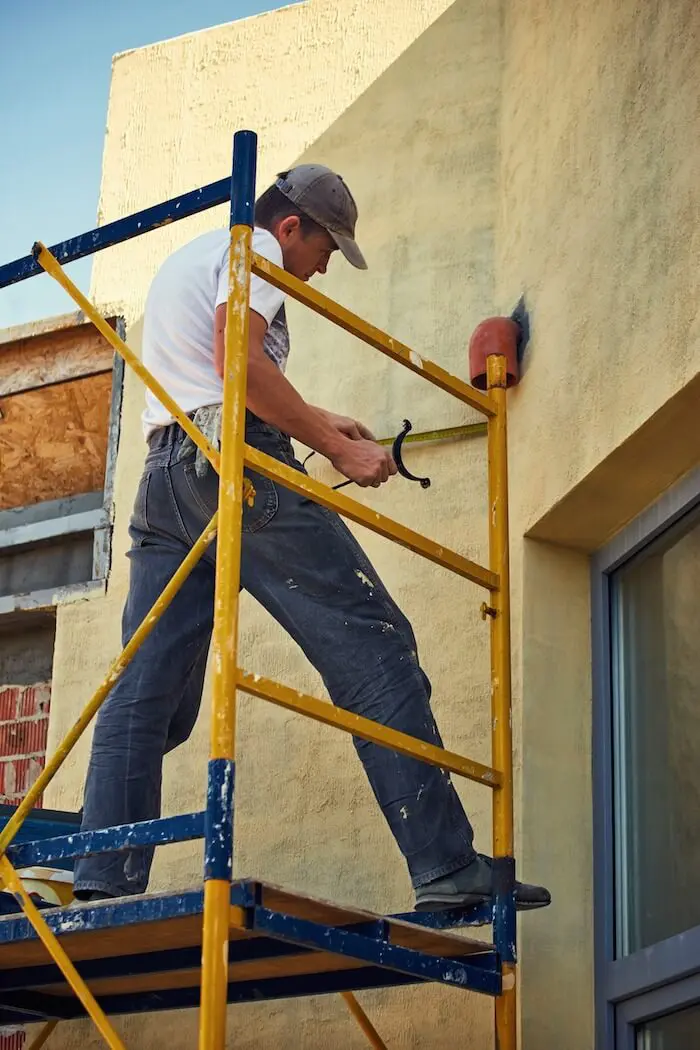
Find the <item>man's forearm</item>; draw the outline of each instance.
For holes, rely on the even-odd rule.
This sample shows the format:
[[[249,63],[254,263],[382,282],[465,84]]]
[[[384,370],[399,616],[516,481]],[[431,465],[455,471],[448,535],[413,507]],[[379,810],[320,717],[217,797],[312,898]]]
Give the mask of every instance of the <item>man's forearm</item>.
[[[247,407],[258,417],[323,455],[332,458],[349,439],[340,433],[323,412],[306,403],[301,396],[272,361],[261,350],[251,347],[248,364]]]

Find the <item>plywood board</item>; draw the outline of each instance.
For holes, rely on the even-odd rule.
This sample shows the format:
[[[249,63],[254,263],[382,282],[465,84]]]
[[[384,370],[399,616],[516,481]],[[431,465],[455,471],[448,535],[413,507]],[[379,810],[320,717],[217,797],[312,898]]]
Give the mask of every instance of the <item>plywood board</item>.
[[[81,904],[74,902],[66,909],[53,909],[52,914],[70,911],[67,930],[59,933],[61,943],[73,961],[79,961],[162,951],[202,945],[202,911],[161,919],[142,920],[123,925],[104,926],[94,929],[81,929],[79,921],[73,921],[75,914],[85,910],[114,909],[114,900]],[[32,939],[0,943],[0,970],[39,965],[48,962],[46,949],[38,939]],[[241,928],[241,908],[231,906],[229,940],[243,940],[256,936]],[[133,897],[129,901],[165,899],[179,895],[166,893]],[[0,923],[16,920],[17,915],[0,919]]]
[[[73,961],[113,957],[185,947],[201,944],[202,913],[193,915],[131,925],[62,934],[59,939]],[[0,944],[0,969],[12,969],[16,967],[42,965],[50,961],[46,949],[40,941],[34,939]]]
[[[158,952],[169,949],[200,946],[202,942],[202,914],[198,913],[151,921],[140,921],[126,925],[63,933],[59,939],[74,961]],[[322,952],[298,953],[270,959],[242,959],[229,967],[230,981],[353,968],[364,963]],[[258,883],[266,907],[277,906],[282,913],[310,919],[317,922],[346,926],[382,917],[370,913],[346,908]],[[490,950],[490,945],[473,939],[389,919],[391,941],[432,955],[457,958]],[[39,965],[47,962],[46,949],[37,939],[0,943],[0,970]],[[133,988],[190,987],[196,983],[196,969],[190,966],[168,973],[157,972],[158,962],[154,959],[154,975],[132,975]],[[240,907],[230,906],[229,934],[230,940],[248,940],[259,936],[242,928],[244,917]],[[102,994],[107,990],[126,990],[125,977],[105,978],[92,981]],[[77,907],[114,908],[114,901]],[[52,990],[58,991],[61,986],[57,981]],[[178,895],[162,894],[156,896],[165,898]]]
[[[101,490],[104,485],[112,380],[110,372],[0,398],[0,510]]]
[[[318,951],[267,959],[255,959],[229,965],[228,980],[232,983],[247,981],[261,981],[265,979],[335,972],[362,968],[368,964],[362,961]],[[198,967],[173,971],[164,971],[141,974],[133,974],[117,977],[88,979],[87,984],[91,991],[98,996],[160,991],[199,987],[202,972]],[[40,987],[41,991],[48,994],[70,997],[74,994],[66,983],[58,983]]]
[[[263,905],[272,910],[323,924],[348,926],[354,923],[361,923],[377,919],[376,915],[356,909],[350,909],[305,895],[290,892],[269,884],[264,884],[262,892]],[[391,943],[430,954],[446,956],[458,956],[481,953],[491,950],[491,945],[483,941],[461,935],[453,932],[437,931],[409,922],[387,918]]]
[[[111,371],[115,352],[93,325],[84,323],[66,328],[35,334],[0,343],[0,398],[68,380]]]
[[[8,327],[0,330],[0,346],[41,335],[69,328],[74,328],[88,324],[83,311],[77,310],[69,313],[43,318],[39,320]],[[107,323],[114,324],[114,318],[109,318]]]
[[[284,889],[271,884],[263,884],[262,895],[262,904],[270,910],[327,925],[346,925],[352,923],[370,922],[376,918],[375,914],[360,909],[350,908]]]

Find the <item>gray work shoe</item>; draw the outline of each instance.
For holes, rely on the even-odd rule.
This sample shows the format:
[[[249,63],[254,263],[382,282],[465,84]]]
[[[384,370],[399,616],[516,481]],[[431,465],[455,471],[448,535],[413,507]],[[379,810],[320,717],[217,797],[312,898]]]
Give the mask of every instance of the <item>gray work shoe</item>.
[[[479,854],[472,863],[442,878],[433,881],[416,889],[415,911],[429,911],[456,908],[465,908],[485,903],[490,903],[492,895],[492,858]],[[551,902],[551,896],[547,888],[515,881],[515,898],[517,910],[530,910],[548,906]]]

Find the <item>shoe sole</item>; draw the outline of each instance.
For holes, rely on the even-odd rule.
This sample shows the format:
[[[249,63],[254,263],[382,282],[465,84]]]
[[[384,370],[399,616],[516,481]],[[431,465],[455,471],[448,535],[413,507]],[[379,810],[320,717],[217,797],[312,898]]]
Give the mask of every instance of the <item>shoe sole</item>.
[[[422,897],[415,905],[414,911],[425,912],[439,910],[464,909],[490,903],[490,898],[484,895],[470,894],[434,894],[429,897]]]
[[[414,905],[415,912],[426,912],[442,910],[461,910],[492,903],[490,897],[472,894],[456,895],[444,895],[436,894],[428,898],[423,898]],[[528,911],[540,909],[551,905],[551,900],[538,902],[516,902],[516,911]]]

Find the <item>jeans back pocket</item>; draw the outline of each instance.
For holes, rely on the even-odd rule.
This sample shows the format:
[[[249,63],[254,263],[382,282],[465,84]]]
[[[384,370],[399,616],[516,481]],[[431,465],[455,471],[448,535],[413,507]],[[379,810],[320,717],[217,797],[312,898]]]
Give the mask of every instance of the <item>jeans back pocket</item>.
[[[246,470],[245,475],[254,486],[255,496],[252,508],[244,501],[242,517],[242,532],[253,533],[263,528],[276,514],[278,507],[278,496],[275,484],[271,480],[251,471]],[[203,477],[196,475],[194,460],[184,463],[184,477],[192,498],[208,521],[218,509],[219,475],[209,464]]]

